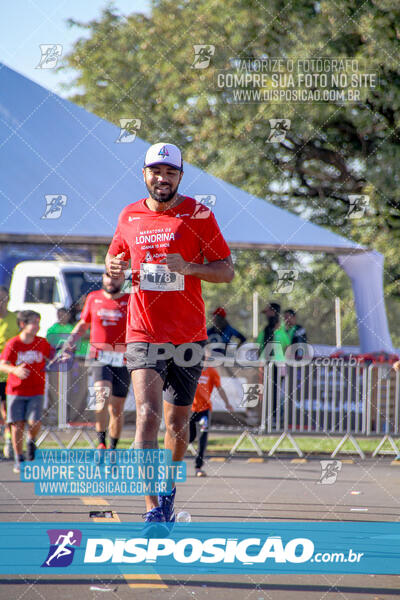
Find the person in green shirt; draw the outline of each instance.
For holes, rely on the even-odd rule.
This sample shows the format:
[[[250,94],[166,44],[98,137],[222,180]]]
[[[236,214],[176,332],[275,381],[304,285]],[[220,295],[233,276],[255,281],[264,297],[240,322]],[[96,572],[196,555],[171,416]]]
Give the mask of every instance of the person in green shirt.
[[[57,315],[58,321],[51,326],[47,331],[46,336],[47,341],[56,349],[56,351],[60,349],[68,338],[75,325],[71,321],[71,315],[69,310],[63,307],[57,310]],[[88,339],[81,339],[77,345],[76,356],[86,356],[88,344]]]
[[[46,336],[47,341],[57,350],[59,350],[69,336],[73,328],[73,324],[70,321],[70,316],[69,311],[65,308],[59,308],[57,311],[57,317],[58,321],[51,326],[47,331]]]
[[[259,354],[261,358],[266,358],[268,361],[273,363],[272,372],[273,385],[272,386],[273,393],[272,404],[272,416],[275,421],[278,404],[277,392],[278,388],[278,378],[282,377],[278,370],[278,366],[285,364],[285,353],[286,349],[291,343],[283,323],[281,323],[280,314],[281,306],[276,303],[269,303],[261,312],[265,314],[267,321],[266,326],[262,329],[257,338],[257,342],[259,345]],[[266,346],[274,342],[274,346]]]
[[[307,343],[307,334],[305,328],[301,325],[296,323],[296,313],[293,309],[289,309],[285,310],[284,315],[285,328],[288,335],[290,339],[291,344]]]
[[[287,348],[291,343],[290,339],[283,323],[281,323],[280,316],[280,305],[276,303],[270,303],[260,312],[264,313],[267,319],[267,324],[260,332],[257,338],[257,342],[260,348],[260,357],[265,358],[265,352],[267,344],[273,342],[277,345],[272,348],[274,349],[269,350],[268,359],[277,363],[285,363],[285,352]]]
[[[4,286],[0,286],[0,355],[6,343],[9,339],[19,334],[19,328],[17,323],[17,319],[15,314],[7,310],[7,306],[9,301],[9,290]],[[4,433],[5,442],[3,452],[6,459],[13,459],[13,453],[10,427],[7,423],[6,392],[5,391],[8,373],[0,372],[0,418],[5,422]]]

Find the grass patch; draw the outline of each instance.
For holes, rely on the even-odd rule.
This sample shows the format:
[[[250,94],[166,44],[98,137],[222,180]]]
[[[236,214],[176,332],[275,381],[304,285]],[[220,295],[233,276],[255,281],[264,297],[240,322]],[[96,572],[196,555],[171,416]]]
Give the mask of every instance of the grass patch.
[[[293,436],[300,449],[306,454],[331,454],[335,449],[342,438],[340,437],[297,437]],[[229,451],[232,447],[239,436],[234,437],[213,438],[209,438],[208,449],[216,451]],[[261,449],[266,452],[270,450],[279,438],[278,436],[254,436]],[[356,438],[361,449],[367,454],[372,454],[379,442],[379,439]],[[238,451],[254,451],[253,444],[246,438],[241,445]],[[351,442],[347,442],[341,447],[341,452],[350,452],[355,454],[356,450]],[[278,452],[287,449],[293,450],[289,440],[285,440],[278,449]]]

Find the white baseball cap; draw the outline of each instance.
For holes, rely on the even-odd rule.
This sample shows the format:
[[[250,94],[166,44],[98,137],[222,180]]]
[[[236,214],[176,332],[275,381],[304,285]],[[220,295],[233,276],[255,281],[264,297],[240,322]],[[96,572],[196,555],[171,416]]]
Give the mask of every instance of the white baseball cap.
[[[182,171],[183,166],[182,157],[180,150],[176,145],[168,143],[158,143],[151,146],[146,153],[144,164],[144,168],[159,164],[163,164],[171,166]]]

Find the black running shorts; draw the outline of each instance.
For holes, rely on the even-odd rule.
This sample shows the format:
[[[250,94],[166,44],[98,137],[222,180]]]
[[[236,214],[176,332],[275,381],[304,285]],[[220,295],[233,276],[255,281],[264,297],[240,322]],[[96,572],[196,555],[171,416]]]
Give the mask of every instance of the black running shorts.
[[[128,343],[125,356],[128,372],[140,369],[152,369],[159,373],[163,380],[164,400],[176,406],[188,406],[192,404],[200,375],[203,369],[204,347],[208,341],[203,341],[177,345],[169,344],[154,344],[143,342],[136,342]]]
[[[116,367],[109,365],[97,365],[92,367],[92,374],[95,382],[105,380],[111,382],[112,386],[112,395],[121,398],[125,398],[127,395],[130,383],[130,376],[126,367]]]

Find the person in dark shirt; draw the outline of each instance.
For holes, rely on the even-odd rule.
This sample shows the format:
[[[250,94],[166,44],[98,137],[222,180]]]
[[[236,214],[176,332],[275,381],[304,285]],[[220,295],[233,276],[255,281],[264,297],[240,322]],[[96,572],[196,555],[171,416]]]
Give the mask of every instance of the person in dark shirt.
[[[246,341],[246,337],[241,333],[230,325],[226,318],[226,310],[222,307],[218,307],[213,313],[213,327],[207,329],[208,343],[222,343],[226,344],[230,343],[232,338],[237,338],[239,341],[238,347],[239,346]],[[220,351],[223,352],[222,348]]]

